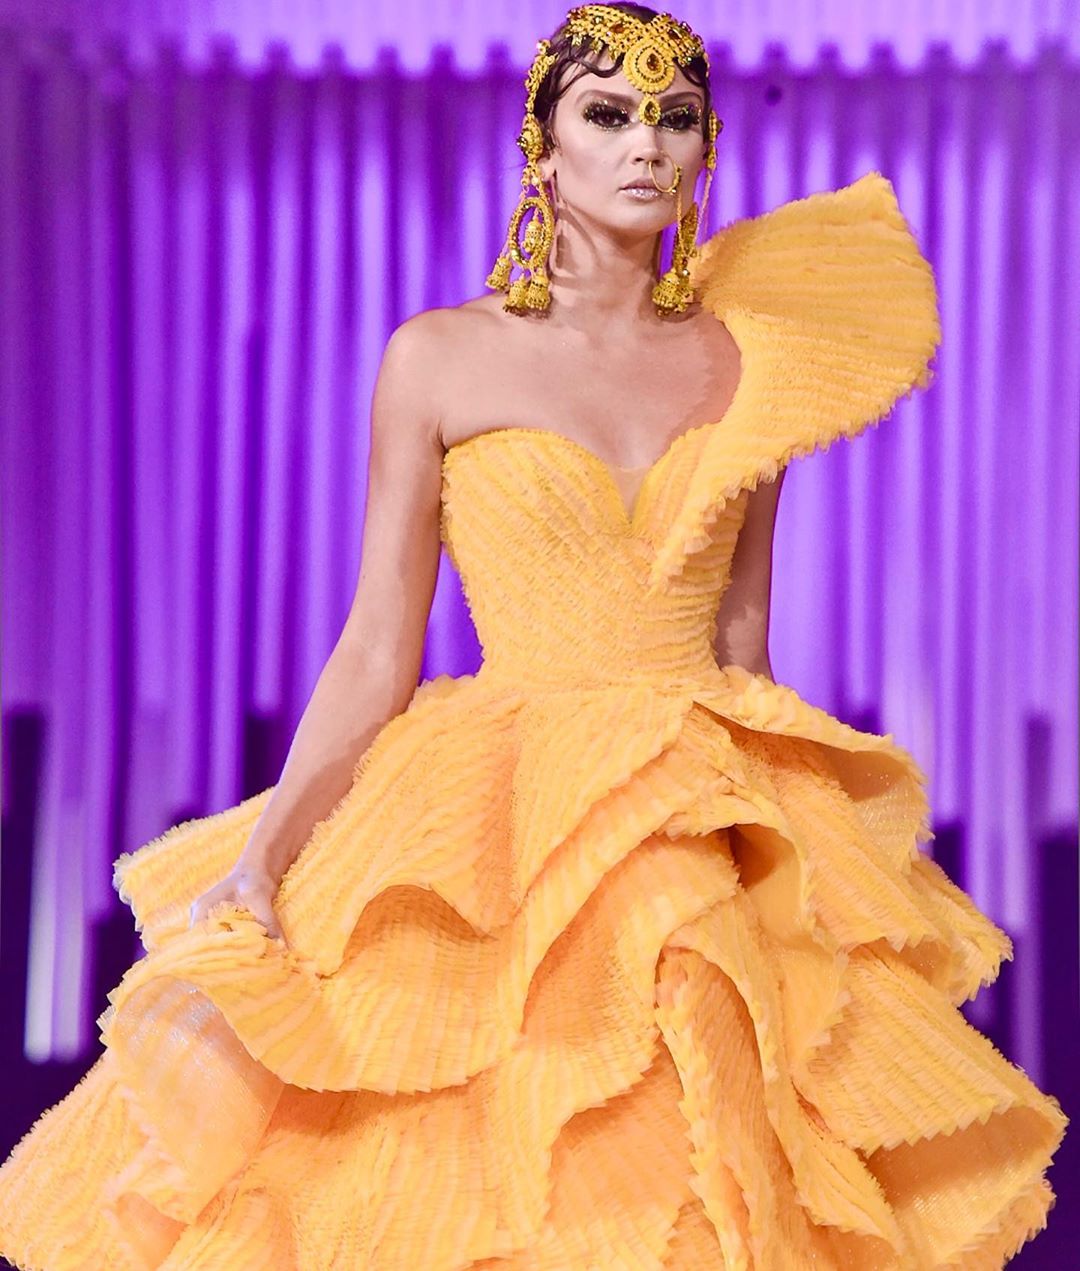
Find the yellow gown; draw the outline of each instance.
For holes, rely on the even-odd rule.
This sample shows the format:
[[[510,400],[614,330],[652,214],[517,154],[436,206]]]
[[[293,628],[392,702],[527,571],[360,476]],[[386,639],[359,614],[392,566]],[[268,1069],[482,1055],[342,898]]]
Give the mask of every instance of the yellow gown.
[[[1069,1122],[1059,1106],[966,1021],[958,1006],[995,978],[1012,943],[918,845],[932,840],[923,772],[894,739],[853,729],[767,677],[717,663],[710,647],[748,492],[790,461],[881,420],[899,397],[927,383],[940,332],[935,283],[884,177],[872,171],[854,183],[736,221],[709,239],[693,268],[696,292],[739,343],[743,378],[726,416],[681,435],[631,492],[598,457],[567,438],[527,427],[505,427],[453,447],[445,458],[442,536],[463,580],[485,656],[478,674],[427,680],[363,755],[350,790],[314,831],[284,880],[276,903],[288,949],[241,909],[225,909],[187,930],[189,902],[231,868],[272,791],[176,827],[117,863],[117,883],[149,950],[117,985],[101,1020],[105,1052],[71,1094],[43,1116],[0,1171],[0,1249],[21,1268],[442,1271],[587,1271],[999,1268],[1046,1223],[1055,1195],[1044,1174]]]

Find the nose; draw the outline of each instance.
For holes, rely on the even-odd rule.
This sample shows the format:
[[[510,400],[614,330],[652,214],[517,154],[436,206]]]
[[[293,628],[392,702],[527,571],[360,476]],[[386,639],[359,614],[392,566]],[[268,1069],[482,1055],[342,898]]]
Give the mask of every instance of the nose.
[[[638,156],[641,162],[646,163],[650,160],[654,160],[658,163],[667,157],[667,152],[660,143],[658,132],[658,125],[644,125],[640,135],[640,140],[637,147]]]
[[[654,162],[656,169],[661,170],[666,166],[670,167],[670,156],[663,146],[659,137],[658,126],[645,125],[640,132],[636,134],[637,141],[634,161],[646,167],[650,161]]]

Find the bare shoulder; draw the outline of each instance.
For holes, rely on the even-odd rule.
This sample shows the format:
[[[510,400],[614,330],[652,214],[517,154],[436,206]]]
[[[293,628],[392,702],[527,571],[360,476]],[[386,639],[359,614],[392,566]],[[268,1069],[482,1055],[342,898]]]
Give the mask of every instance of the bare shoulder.
[[[382,451],[381,440],[398,447],[406,435],[410,438],[409,445],[422,444],[437,454],[440,444],[441,407],[438,390],[440,375],[432,371],[445,360],[446,336],[442,309],[420,311],[401,323],[390,333],[383,350],[374,386],[372,409],[372,437],[376,450]]]
[[[446,367],[452,363],[459,323],[454,319],[454,309],[437,307],[418,312],[403,321],[392,330],[383,349],[375,387],[375,418],[382,419],[391,414],[397,417],[396,428],[405,420],[409,427],[421,427],[434,442],[439,436],[443,401],[441,387]]]
[[[399,364],[406,369],[411,362],[421,364],[439,351],[445,338],[448,326],[445,316],[449,311],[440,307],[421,311],[404,320],[391,332],[384,349],[383,362]]]
[[[436,307],[420,311],[400,324],[392,333],[387,345],[387,354],[402,361],[416,360],[429,369],[436,364],[443,373],[463,359],[469,361],[478,339],[489,343],[499,323],[492,320],[501,312],[502,296],[480,296],[457,305]]]
[[[477,394],[483,392],[484,377],[481,370],[497,365],[507,352],[507,341],[514,333],[507,330],[502,294],[488,294],[470,299],[458,304],[422,310],[396,327],[388,343],[384,360],[399,368],[424,393],[423,410],[436,420],[436,430],[444,445],[450,444],[462,428],[463,403],[477,404]]]
[[[480,329],[492,327],[492,318],[500,313],[503,297],[498,295],[482,295],[451,306],[441,306],[423,310],[402,322],[392,333],[391,339],[431,354],[438,352],[454,352],[454,344],[475,335]]]

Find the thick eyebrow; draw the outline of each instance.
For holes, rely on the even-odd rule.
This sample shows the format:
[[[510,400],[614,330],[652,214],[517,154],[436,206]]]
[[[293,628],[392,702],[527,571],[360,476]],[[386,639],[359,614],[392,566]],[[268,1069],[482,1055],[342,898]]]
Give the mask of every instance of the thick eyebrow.
[[[600,96],[606,99],[631,108],[636,106],[641,99],[616,92],[595,88],[586,90],[582,97]],[[661,105],[665,106],[684,99],[693,102],[701,102],[699,95],[689,90],[680,90],[673,93],[664,95],[660,99]]]

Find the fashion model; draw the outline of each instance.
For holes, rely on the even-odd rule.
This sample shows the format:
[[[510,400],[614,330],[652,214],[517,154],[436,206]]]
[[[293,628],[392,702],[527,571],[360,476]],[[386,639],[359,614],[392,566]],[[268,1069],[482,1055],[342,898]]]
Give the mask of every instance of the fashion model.
[[[900,396],[927,384],[940,333],[935,280],[882,174],[736,221],[698,245],[697,178],[707,199],[719,132],[702,41],[683,23],[638,5],[576,7],[539,50],[526,80],[523,195],[484,296],[409,319],[391,335],[376,384],[363,558],[354,606],[304,715],[278,784],[230,809],[181,824],[117,863],[117,882],[148,949],[113,991],[101,1024],[105,1051],[75,1091],[41,1118],[0,1171],[0,1249],[22,1269],[593,1271],[999,1268],[1044,1225],[1055,1196],[1044,1174],[1068,1124],[1060,1106],[966,1021],[958,1006],[995,978],[1011,942],[919,846],[932,838],[924,773],[892,738],[853,729],[772,679],[767,650],[771,542],[784,466],[884,418]],[[441,542],[459,570],[485,654],[478,673],[416,682]],[[677,224],[671,267],[660,270],[661,230]]]

